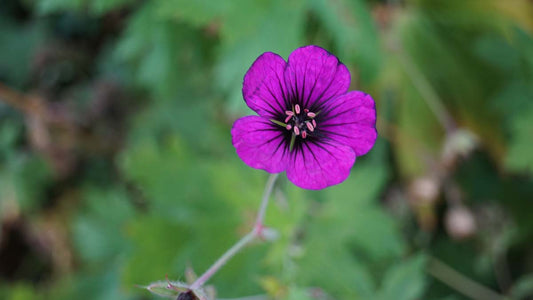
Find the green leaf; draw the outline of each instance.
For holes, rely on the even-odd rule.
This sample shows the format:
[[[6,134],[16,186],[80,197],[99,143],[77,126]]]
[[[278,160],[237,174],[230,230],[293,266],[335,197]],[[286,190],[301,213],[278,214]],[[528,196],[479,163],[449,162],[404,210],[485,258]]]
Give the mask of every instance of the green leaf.
[[[533,296],[533,274],[527,274],[515,281],[515,282],[511,289],[510,294],[513,298],[514,299],[527,299]]]
[[[512,122],[512,127],[513,133],[512,140],[505,158],[505,164],[508,169],[517,172],[526,172],[533,173],[533,153],[531,150],[531,142],[533,139],[533,125],[531,121],[533,118],[533,108],[516,116]]]
[[[378,38],[378,33],[375,27],[375,23],[365,2],[360,0],[351,1],[345,0],[336,1],[320,0],[310,0],[309,5],[310,9],[319,19],[332,37],[336,47],[336,55],[342,60],[346,60],[356,63],[362,82],[367,84],[372,82],[376,79],[379,70],[381,66],[382,56]]]
[[[385,273],[379,294],[381,300],[410,300],[421,299],[426,285],[425,273],[424,273],[426,261],[425,255],[420,255],[413,256],[390,267]]]

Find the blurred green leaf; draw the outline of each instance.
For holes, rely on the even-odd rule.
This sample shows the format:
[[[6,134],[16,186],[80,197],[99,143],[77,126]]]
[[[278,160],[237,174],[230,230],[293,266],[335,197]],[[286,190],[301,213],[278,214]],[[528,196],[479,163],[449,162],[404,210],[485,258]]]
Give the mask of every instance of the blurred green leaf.
[[[524,112],[516,116],[512,122],[513,137],[507,154],[505,160],[507,168],[513,171],[522,172],[524,171],[533,172],[533,153],[531,150],[531,141],[533,141],[533,108],[528,111]]]
[[[127,5],[136,2],[133,0],[40,0],[36,2],[36,7],[37,11],[41,14],[48,14],[72,10],[78,10],[78,11],[86,9],[92,13],[97,15],[104,14],[114,9],[120,8]]]
[[[388,300],[410,300],[421,299],[426,285],[425,272],[424,274],[426,260],[423,255],[418,255],[409,258],[390,267],[385,273],[380,290],[380,295],[379,299]]]
[[[528,274],[518,279],[515,283],[510,292],[511,296],[515,299],[527,299],[533,296],[533,274]]]
[[[318,0],[310,0],[309,4],[311,11],[315,14],[328,30],[328,34],[333,38],[337,50],[336,55],[345,60],[356,63],[359,73],[359,79],[365,84],[371,84],[376,78],[381,66],[382,56],[376,27],[367,4],[363,1],[359,0],[352,1],[342,0],[338,1]]]

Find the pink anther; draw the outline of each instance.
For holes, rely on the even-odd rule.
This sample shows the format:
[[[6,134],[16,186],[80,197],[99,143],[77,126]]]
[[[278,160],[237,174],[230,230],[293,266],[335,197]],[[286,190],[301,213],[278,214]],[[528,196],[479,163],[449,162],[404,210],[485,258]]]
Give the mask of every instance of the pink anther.
[[[313,127],[315,127],[316,129],[317,125],[317,124],[315,120],[313,118],[312,123]]]
[[[291,130],[292,129],[292,125],[288,124],[287,123],[286,128],[287,130]]]
[[[304,132],[303,130],[301,134],[303,139],[305,139],[307,137],[307,133],[304,129]]]
[[[295,110],[296,114],[300,114],[300,107],[297,103],[295,106]]]
[[[304,109],[304,113],[306,113],[306,115],[309,111],[309,109]]]
[[[294,114],[294,112],[290,111],[285,111],[285,114],[289,116],[293,116]]]
[[[309,122],[305,122],[306,125],[309,130],[309,131],[313,132],[314,130],[314,129],[313,125]]]
[[[312,118],[316,117],[316,114],[312,112],[308,112],[307,115],[308,117]]]
[[[300,133],[300,129],[296,126],[295,125],[294,130],[295,135],[299,135]]]
[[[290,115],[288,115],[285,120],[284,122],[286,123],[293,117]]]

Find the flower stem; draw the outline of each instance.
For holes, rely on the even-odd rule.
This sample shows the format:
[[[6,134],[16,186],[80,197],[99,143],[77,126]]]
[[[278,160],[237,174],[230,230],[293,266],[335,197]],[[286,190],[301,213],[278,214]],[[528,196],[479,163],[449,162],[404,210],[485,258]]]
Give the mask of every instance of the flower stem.
[[[263,228],[263,222],[268,202],[274,186],[274,184],[279,174],[271,174],[266,184],[261,203],[253,229],[243,237],[220,257],[216,262],[190,286],[191,290],[197,289],[203,286],[203,284],[207,281],[224,265],[245,246],[252,242],[256,237],[260,236]]]

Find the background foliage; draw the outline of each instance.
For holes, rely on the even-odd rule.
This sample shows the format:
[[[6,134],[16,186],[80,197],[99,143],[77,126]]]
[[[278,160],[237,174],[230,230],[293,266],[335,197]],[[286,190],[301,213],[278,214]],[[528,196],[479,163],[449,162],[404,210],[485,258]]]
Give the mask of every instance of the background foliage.
[[[267,223],[281,232],[275,243],[259,243],[246,249],[211,280],[220,298],[264,295],[264,299],[449,299],[533,299],[533,150],[533,2],[525,0],[421,0],[389,1],[338,0],[233,0],[229,1],[187,0],[3,0],[0,9],[0,298],[12,300],[37,299],[156,299],[138,286],[165,278],[182,279],[188,266],[200,273],[251,227],[267,174],[247,167],[238,159],[231,144],[230,130],[233,120],[249,112],[241,98],[242,77],[256,57],[267,50],[286,56],[295,48],[309,43],[325,47],[346,63],[352,74],[352,88],[369,92],[377,102],[379,139],[373,151],[359,159],[346,183],[317,192],[300,190],[282,179],[267,214]]]

